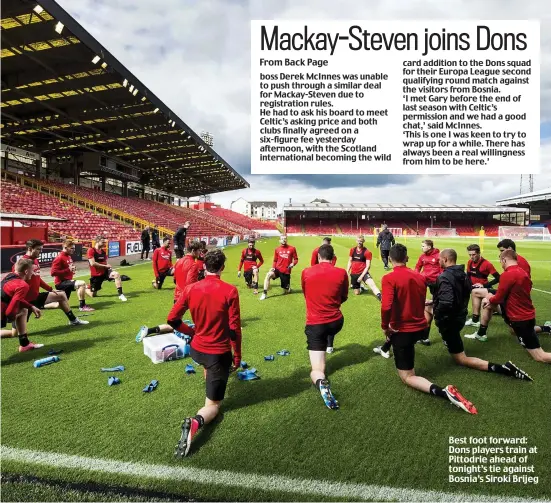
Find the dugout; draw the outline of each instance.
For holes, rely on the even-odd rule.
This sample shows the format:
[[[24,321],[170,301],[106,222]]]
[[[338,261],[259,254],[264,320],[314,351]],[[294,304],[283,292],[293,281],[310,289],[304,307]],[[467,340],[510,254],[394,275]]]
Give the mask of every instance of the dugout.
[[[542,226],[551,227],[551,187],[546,189],[507,198],[497,201],[496,205],[500,207],[504,206],[509,207],[513,207],[526,210],[528,224],[534,226]]]

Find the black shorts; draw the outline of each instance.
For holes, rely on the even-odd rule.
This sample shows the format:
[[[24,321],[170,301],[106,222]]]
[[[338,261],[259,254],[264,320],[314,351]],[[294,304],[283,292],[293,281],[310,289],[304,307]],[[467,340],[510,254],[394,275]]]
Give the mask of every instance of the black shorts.
[[[428,283],[427,286],[433,298],[435,298],[434,297],[436,293],[436,283]]]
[[[75,285],[76,281],[72,280],[64,280],[55,287],[57,290],[64,291],[66,295],[67,299],[69,299],[72,291],[76,291],[76,289]]]
[[[231,367],[233,361],[231,351],[221,354],[209,354],[197,351],[191,346],[190,351],[191,358],[206,369],[206,396],[209,400],[216,401],[222,401],[224,398]]]
[[[392,333],[390,340],[392,345],[396,369],[400,370],[410,370],[414,369],[415,351],[415,346],[418,340],[426,339],[426,330],[422,330],[417,332],[412,332]]]
[[[333,322],[323,324],[311,325],[306,325],[305,332],[307,339],[307,349],[310,351],[326,351],[328,344],[328,338],[333,337],[342,330],[344,322],[344,316]]]
[[[273,271],[273,273],[275,275],[275,279],[281,278],[281,288],[287,290],[290,288],[290,282],[291,274],[289,273],[283,273],[277,270]]]
[[[48,296],[50,292],[40,292],[38,296],[34,301],[30,301],[29,303],[35,307],[41,310],[44,309],[45,304],[46,306],[46,301]],[[29,321],[33,313],[32,310],[28,309],[27,318],[27,322]],[[14,324],[11,325],[14,326]]]
[[[97,292],[101,290],[102,288],[102,283],[107,280],[109,280],[110,272],[109,270],[106,270],[105,274],[101,276],[95,276],[90,278],[90,288],[92,292]]]
[[[514,331],[520,343],[524,348],[529,349],[537,349],[541,347],[539,341],[538,337],[534,330],[535,324],[535,319],[530,320],[522,321],[510,321],[509,324]]]
[[[361,283],[358,281],[361,275],[362,274],[352,274],[350,275],[351,279],[351,285],[354,290],[359,290],[361,287]],[[366,282],[367,280],[372,278],[370,274],[366,273],[362,281]]]
[[[156,283],[157,281],[158,288],[162,288],[162,286],[167,276],[173,276],[172,272],[171,274],[171,269],[169,269],[169,270],[163,273],[159,272],[159,276],[156,279]]]
[[[246,283],[249,287],[252,286],[253,276],[253,271],[251,270],[247,270],[249,271],[244,271],[244,278]]]
[[[438,329],[442,338],[444,344],[450,354],[458,354],[464,352],[464,347],[461,335],[461,331],[464,326],[466,320],[461,321],[437,324]]]
[[[178,248],[175,248],[174,251],[176,259],[182,258],[184,255],[183,251]]]

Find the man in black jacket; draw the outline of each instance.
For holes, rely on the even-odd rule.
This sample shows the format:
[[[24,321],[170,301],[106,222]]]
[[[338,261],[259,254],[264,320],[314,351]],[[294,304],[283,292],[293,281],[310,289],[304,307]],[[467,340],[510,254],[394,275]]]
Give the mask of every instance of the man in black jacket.
[[[150,250],[150,230],[149,226],[146,226],[143,230],[141,234],[141,242],[142,246],[141,257],[142,261],[144,258],[144,251],[146,260],[148,259],[148,255]]]
[[[472,285],[470,278],[466,273],[463,265],[457,265],[457,252],[452,249],[445,249],[440,253],[439,260],[443,271],[437,278],[433,304],[434,320],[445,345],[457,364],[478,370],[497,373],[524,380],[532,380],[528,374],[509,361],[503,365],[493,363],[473,357],[468,357],[465,352],[460,332],[464,325],[468,314],[468,307],[471,295]]]
[[[151,232],[151,242],[153,251],[157,250],[156,249],[161,247],[159,233],[158,228],[154,227]]]
[[[383,261],[385,270],[388,270],[389,253],[391,248],[395,244],[395,240],[393,234],[388,230],[388,226],[384,223],[382,226],[382,231],[379,233],[377,241],[376,246],[380,248],[381,257]]]
[[[190,222],[186,221],[183,226],[178,228],[177,232],[174,235],[174,240],[173,238],[174,246],[174,252],[177,259],[181,258],[185,255],[186,247],[186,241],[187,231],[190,226]]]

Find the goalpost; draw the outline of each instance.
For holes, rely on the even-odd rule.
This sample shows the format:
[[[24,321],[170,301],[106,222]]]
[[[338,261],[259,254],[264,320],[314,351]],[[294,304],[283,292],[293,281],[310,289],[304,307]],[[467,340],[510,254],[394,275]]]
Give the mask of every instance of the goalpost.
[[[457,237],[458,234],[455,228],[440,228],[430,227],[425,230],[425,237]]]
[[[544,227],[533,227],[511,226],[500,226],[498,232],[499,239],[509,238],[515,241],[522,240],[547,241],[551,241],[551,235],[548,228]]]

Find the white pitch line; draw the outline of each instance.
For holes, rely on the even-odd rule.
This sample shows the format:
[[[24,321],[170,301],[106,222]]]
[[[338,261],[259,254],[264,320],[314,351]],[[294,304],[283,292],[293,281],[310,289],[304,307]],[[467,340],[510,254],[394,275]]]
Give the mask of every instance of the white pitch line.
[[[533,288],[533,290],[543,293],[550,294],[551,296],[551,292],[535,288]]]
[[[527,502],[546,501],[536,499],[492,496],[488,495],[431,491],[352,483],[345,483],[283,477],[276,475],[269,476],[256,474],[187,467],[184,460],[181,467],[93,458],[49,452],[27,450],[1,445],[1,457],[3,461],[14,461],[65,469],[75,469],[112,474],[171,481],[181,481],[200,484],[242,488],[254,491],[260,490],[307,495],[318,495],[326,497],[346,498],[355,501],[365,500],[382,501],[466,502]]]

